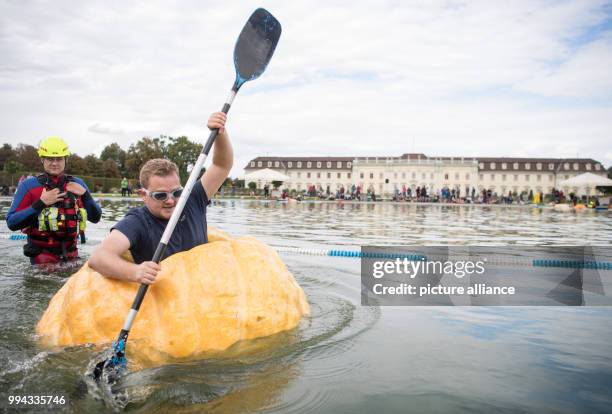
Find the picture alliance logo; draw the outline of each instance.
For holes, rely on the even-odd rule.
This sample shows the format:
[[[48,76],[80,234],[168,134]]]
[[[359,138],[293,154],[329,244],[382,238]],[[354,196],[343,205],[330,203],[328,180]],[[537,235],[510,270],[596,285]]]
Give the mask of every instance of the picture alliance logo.
[[[450,261],[452,260],[436,261],[422,259],[417,261],[406,258],[402,259],[398,258],[393,260],[374,261],[372,269],[372,276],[377,279],[392,275],[404,275],[412,280],[418,275],[452,275],[459,279],[471,275],[481,275],[485,273],[485,266],[486,258],[476,261],[464,260]]]

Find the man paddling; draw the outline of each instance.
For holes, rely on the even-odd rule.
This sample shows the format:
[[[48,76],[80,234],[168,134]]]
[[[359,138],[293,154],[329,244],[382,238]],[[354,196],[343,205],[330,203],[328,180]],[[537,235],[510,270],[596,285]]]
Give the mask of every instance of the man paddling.
[[[151,260],[165,228],[181,194],[182,190],[177,166],[173,162],[163,159],[151,159],[140,170],[141,195],[145,206],[132,209],[112,228],[111,232],[96,249],[89,260],[89,266],[104,276],[138,283],[149,284],[154,283],[161,266]],[[211,114],[207,125],[210,130],[219,129],[219,133],[215,141],[212,164],[194,186],[168,245],[166,256],[193,248],[198,245],[207,243],[206,207],[213,196],[228,176],[233,164],[233,152],[229,138],[225,130],[226,116],[222,111]],[[133,264],[121,256],[129,250],[134,260]]]
[[[21,230],[28,235],[27,243],[24,247],[24,254],[30,258],[32,264],[46,265],[72,261],[78,258],[77,242],[79,237],[84,241],[84,233],[87,221],[97,223],[101,216],[101,209],[91,195],[85,183],[79,178],[65,174],[67,158],[70,154],[69,147],[61,137],[51,136],[41,141],[38,150],[44,172],[38,176],[24,179],[19,185],[6,219],[10,230]]]

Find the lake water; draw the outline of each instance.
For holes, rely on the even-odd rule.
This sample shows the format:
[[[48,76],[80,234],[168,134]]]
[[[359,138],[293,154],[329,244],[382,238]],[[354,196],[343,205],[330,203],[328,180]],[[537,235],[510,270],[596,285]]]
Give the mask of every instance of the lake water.
[[[360,263],[358,259],[280,254],[308,296],[313,313],[296,330],[236,346],[218,358],[132,371],[119,383],[128,400],[126,412],[306,413],[502,412],[573,413],[612,412],[612,307],[368,307],[360,305]],[[528,207],[517,208],[366,203],[312,203],[290,204],[256,201],[220,201],[209,207],[208,223],[235,235],[253,235],[272,245],[317,249],[338,248],[354,249],[362,245],[513,244],[540,245],[585,245],[612,246],[612,213],[564,213]],[[64,284],[66,274],[47,275],[32,269],[20,251],[23,243],[0,238],[0,401],[0,407],[8,410],[8,395],[64,395],[68,401],[61,412],[111,412],[110,408],[92,394],[82,378],[96,351],[89,346],[50,350],[38,348],[33,330],[53,294]],[[100,239],[133,203],[105,200],[103,221],[88,228],[91,240]],[[0,215],[4,218],[10,202],[2,201]],[[90,255],[92,244],[81,248],[82,257]],[[23,406],[18,412],[37,411]],[[8,233],[4,221],[0,231]]]

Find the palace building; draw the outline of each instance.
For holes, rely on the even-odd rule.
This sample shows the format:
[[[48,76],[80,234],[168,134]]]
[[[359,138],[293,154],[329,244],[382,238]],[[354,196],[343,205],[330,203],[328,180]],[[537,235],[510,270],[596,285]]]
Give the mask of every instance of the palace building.
[[[606,176],[607,171],[601,163],[595,160],[586,158],[556,158],[430,157],[423,154],[408,153],[397,157],[256,157],[245,166],[245,174],[266,168],[272,169],[288,176],[289,180],[283,183],[282,188],[300,191],[313,187],[334,193],[343,187],[350,192],[352,185],[360,186],[362,191],[373,190],[379,195],[389,196],[405,188],[415,189],[424,186],[430,194],[435,193],[445,187],[458,190],[463,197],[473,188],[478,192],[486,189],[503,196],[510,192],[518,194],[531,191],[541,191],[547,195],[555,188],[559,188],[567,194],[571,192],[589,194],[592,189],[565,188],[559,185],[561,181],[586,172]]]

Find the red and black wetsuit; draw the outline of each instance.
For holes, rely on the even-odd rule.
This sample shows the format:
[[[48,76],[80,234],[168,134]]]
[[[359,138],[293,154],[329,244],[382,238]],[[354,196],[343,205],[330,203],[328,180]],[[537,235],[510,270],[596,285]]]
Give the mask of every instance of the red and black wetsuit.
[[[89,192],[85,183],[79,178],[65,175],[53,176],[43,174],[37,177],[32,177],[25,180],[18,187],[13,202],[7,215],[7,224],[10,230],[21,230],[28,235],[27,243],[24,247],[24,254],[30,257],[33,264],[57,263],[63,261],[72,260],[78,257],[77,244],[79,233],[79,208],[84,208],[87,213],[87,220],[96,223],[101,219],[101,209]],[[66,191],[66,186],[71,180],[84,187],[87,191],[81,196],[76,196],[69,192],[63,200],[52,206],[46,206],[40,199],[43,189],[51,190],[58,187],[62,193]],[[47,207],[56,207],[62,219],[58,221],[58,231],[40,231],[38,219],[41,212]]]

